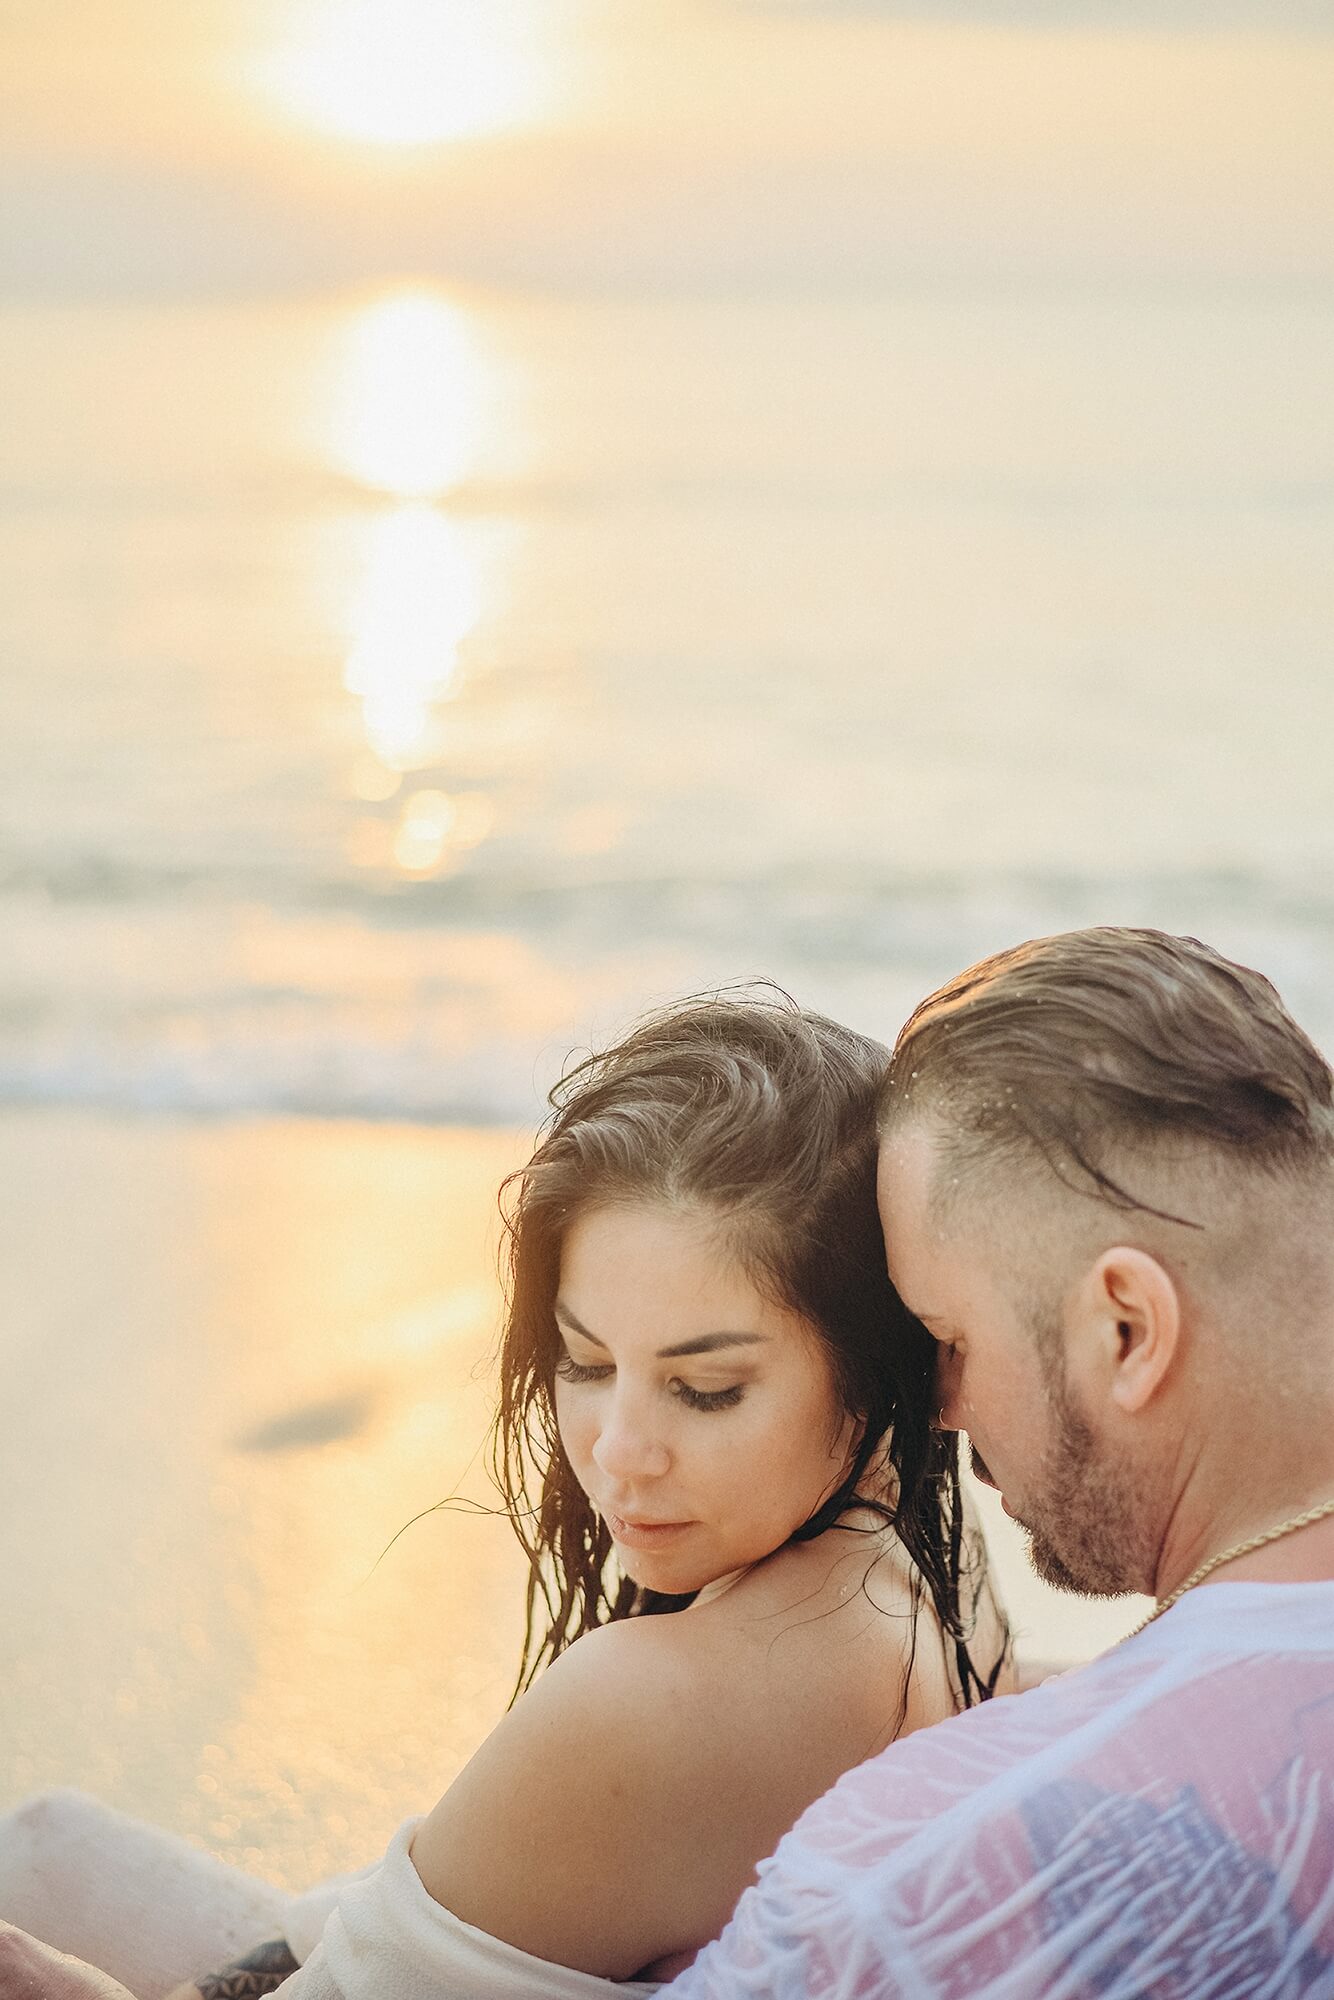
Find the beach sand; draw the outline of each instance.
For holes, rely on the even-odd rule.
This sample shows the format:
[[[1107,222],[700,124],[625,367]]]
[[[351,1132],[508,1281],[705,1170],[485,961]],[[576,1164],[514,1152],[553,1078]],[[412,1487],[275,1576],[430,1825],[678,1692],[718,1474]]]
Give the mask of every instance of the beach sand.
[[[525,1148],[516,1133],[281,1119],[173,1122],[44,1110],[0,1117],[0,1354],[4,1447],[0,1459],[0,1550],[6,1611],[0,1626],[0,1811],[39,1787],[71,1783],[177,1831],[228,1860],[294,1887],[374,1856],[401,1818],[431,1802],[502,1712],[512,1685],[522,1625],[523,1564],[505,1522],[463,1509],[419,1514],[453,1492],[490,1502],[482,1461],[498,1306],[496,1184]],[[988,1506],[1005,1595],[1032,1653],[1068,1658],[1109,1643],[1135,1621],[1139,1604],[1081,1605],[1045,1590],[1028,1572],[1019,1532]]]

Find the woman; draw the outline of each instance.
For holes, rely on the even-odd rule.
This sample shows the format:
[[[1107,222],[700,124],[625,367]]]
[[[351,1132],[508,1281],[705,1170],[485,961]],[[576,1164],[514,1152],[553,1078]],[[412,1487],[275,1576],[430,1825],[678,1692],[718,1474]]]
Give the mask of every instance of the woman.
[[[311,1996],[427,1992],[594,1994],[609,1980],[653,1989],[720,1931],[757,1864],[813,1798],[888,1741],[997,1689],[1007,1672],[1004,1628],[985,1584],[980,1544],[964,1530],[954,1439],[932,1428],[932,1343],[889,1288],[874,1198],[874,1098],[887,1055],[880,1046],[781,1000],[699,1000],[655,1017],[565,1078],[534,1156],[508,1185],[509,1282],[494,1466],[530,1567],[527,1638],[516,1703],[431,1813],[398,1836],[383,1864],[348,1892],[291,1993]],[[268,1991],[294,1966],[285,1946],[271,1945],[249,1972],[198,1979],[205,1994]]]

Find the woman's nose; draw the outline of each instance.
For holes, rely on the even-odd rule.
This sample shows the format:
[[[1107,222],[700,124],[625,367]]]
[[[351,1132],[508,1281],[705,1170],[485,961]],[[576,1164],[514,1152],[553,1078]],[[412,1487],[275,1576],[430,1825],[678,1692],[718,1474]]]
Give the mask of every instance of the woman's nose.
[[[607,1478],[624,1483],[661,1476],[670,1466],[670,1453],[645,1411],[628,1398],[613,1396],[607,1407],[602,1425],[592,1448],[594,1460]]]

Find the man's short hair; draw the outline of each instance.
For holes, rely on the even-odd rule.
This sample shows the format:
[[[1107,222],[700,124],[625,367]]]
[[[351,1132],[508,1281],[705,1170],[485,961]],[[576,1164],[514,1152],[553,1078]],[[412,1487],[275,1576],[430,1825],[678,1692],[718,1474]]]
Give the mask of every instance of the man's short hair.
[[[984,1164],[992,1171],[1043,1161],[1070,1188],[1116,1205],[1184,1222],[1136,1198],[1111,1169],[1172,1145],[1261,1173],[1309,1180],[1334,1164],[1334,1076],[1324,1057],[1288,1015],[1270,981],[1192,939],[1144,929],[1098,927],[1042,938],[981,961],[927,998],[900,1032],[881,1096],[882,1125],[892,1127],[919,1113],[936,1116],[943,1130],[941,1168],[954,1178]]]

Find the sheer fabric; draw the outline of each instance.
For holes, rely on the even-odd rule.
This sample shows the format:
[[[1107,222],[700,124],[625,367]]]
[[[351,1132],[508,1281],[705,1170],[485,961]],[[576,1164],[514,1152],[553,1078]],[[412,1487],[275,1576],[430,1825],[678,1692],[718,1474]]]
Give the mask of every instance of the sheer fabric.
[[[1070,2000],[1334,2000],[1334,1583],[1293,1586],[1224,1583],[1202,1586],[1146,1630],[1090,1666],[918,1733],[850,1773],[808,1811],[765,1864],[722,1937],[663,1993],[672,2000]]]

